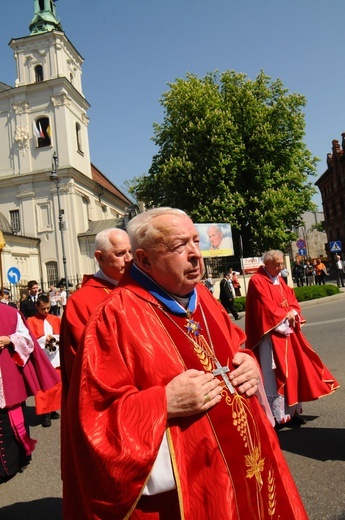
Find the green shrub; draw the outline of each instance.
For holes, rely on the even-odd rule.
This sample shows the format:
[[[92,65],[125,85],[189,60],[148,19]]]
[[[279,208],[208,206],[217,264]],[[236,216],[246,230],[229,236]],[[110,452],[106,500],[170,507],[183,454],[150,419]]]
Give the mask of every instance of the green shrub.
[[[321,298],[339,293],[340,291],[338,287],[334,285],[328,284],[323,285],[307,286],[299,287],[295,287],[294,289],[296,297],[299,302],[307,301]]]
[[[244,297],[237,297],[239,298],[235,298],[234,302],[234,306],[237,312],[241,312],[245,311],[246,298]]]

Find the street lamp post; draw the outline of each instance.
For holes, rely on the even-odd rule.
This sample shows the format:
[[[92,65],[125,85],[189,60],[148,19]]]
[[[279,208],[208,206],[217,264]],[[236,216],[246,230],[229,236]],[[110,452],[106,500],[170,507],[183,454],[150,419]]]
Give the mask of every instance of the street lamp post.
[[[58,157],[55,150],[54,152],[52,162],[52,169],[50,177],[50,181],[55,182],[57,191],[58,208],[59,230],[60,228],[61,238],[62,256],[64,272],[66,291],[66,296],[68,296],[68,290],[69,286],[68,283],[67,266],[67,262],[66,258],[64,241],[63,228],[63,219],[64,211],[61,207],[60,198],[60,191],[59,193],[60,185],[60,180],[57,173],[58,161]]]
[[[245,294],[247,293],[246,282],[244,265],[243,252],[243,246],[242,235],[239,236],[240,254],[240,261],[243,277],[244,284],[244,288]]]

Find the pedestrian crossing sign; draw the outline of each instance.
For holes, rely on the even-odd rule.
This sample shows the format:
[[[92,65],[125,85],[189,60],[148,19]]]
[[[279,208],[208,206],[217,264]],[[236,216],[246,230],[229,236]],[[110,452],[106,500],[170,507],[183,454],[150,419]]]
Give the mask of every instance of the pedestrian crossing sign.
[[[337,253],[342,252],[342,248],[341,241],[332,241],[334,242],[330,242],[330,251],[333,253]]]

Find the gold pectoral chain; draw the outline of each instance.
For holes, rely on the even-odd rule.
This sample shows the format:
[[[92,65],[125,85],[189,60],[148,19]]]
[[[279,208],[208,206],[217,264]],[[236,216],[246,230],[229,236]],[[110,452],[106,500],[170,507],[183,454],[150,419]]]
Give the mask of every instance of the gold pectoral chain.
[[[279,286],[280,292],[282,299],[281,305],[284,309],[284,306],[287,310],[289,308],[289,304],[288,301],[284,295],[283,293],[282,286],[282,285],[279,281]]]
[[[169,319],[187,338],[194,346],[194,350],[198,353],[202,352],[204,356],[198,355],[200,361],[206,371],[211,372],[215,376],[221,376],[222,379],[230,394],[234,394],[235,390],[230,381],[227,374],[230,370],[228,366],[222,366],[216,356],[212,340],[204,312],[200,304],[200,308],[205,326],[209,342],[209,345],[203,336],[200,337],[200,344],[176,323],[168,313],[161,307],[162,311]],[[187,326],[188,331],[196,335],[197,335],[200,328],[199,324],[190,318],[191,314],[189,310],[187,310]],[[215,367],[212,371],[212,367],[209,358],[211,359]],[[206,348],[201,345],[201,341],[205,344]]]

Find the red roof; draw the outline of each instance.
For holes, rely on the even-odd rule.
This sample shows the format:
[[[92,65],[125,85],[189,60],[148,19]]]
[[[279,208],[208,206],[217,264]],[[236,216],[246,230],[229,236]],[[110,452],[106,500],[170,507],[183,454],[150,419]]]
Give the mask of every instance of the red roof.
[[[91,166],[92,179],[97,183],[106,189],[117,197],[121,200],[126,204],[132,204],[132,201],[125,196],[119,189],[96,168],[92,163]]]

